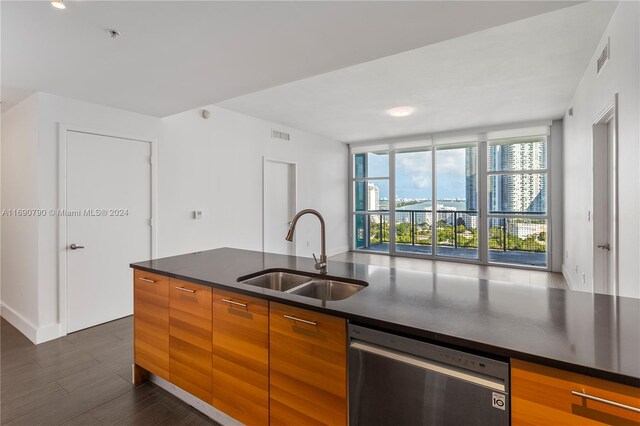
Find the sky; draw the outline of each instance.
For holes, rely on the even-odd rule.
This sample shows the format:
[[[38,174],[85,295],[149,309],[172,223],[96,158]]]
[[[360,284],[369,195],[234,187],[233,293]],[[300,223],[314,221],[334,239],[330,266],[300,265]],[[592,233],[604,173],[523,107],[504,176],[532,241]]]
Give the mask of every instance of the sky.
[[[432,182],[431,169],[432,159],[431,151],[396,153],[396,198],[431,198],[431,188]],[[465,148],[447,149],[437,151],[437,165],[438,199],[458,198],[462,199],[466,198],[465,187]],[[388,175],[388,155],[368,154],[369,176],[383,177]],[[380,189],[380,197],[385,198],[389,197],[388,181],[373,181]]]

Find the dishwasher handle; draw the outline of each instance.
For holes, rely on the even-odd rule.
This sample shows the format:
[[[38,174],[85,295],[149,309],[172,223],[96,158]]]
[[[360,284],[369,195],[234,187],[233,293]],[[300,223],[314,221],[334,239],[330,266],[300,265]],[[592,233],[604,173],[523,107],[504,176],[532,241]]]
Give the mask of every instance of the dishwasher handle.
[[[422,369],[445,375],[450,377],[486,387],[502,392],[506,392],[506,387],[504,381],[500,379],[463,369],[454,367],[404,352],[398,351],[366,342],[356,340],[352,340],[350,344],[351,349],[362,351],[414,366]]]

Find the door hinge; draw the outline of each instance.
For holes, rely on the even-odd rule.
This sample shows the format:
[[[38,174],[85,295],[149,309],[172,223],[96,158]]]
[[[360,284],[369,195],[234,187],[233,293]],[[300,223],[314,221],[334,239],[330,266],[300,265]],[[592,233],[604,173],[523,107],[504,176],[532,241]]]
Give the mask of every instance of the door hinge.
[[[152,156],[148,156],[147,159],[149,164],[153,164],[153,160]]]
[[[148,221],[148,226],[151,226],[152,228],[153,224],[153,218],[149,218]]]

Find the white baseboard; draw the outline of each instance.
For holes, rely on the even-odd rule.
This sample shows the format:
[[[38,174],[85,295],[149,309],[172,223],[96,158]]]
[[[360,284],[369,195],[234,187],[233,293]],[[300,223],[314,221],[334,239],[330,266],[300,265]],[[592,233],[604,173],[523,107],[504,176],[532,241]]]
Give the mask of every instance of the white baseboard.
[[[60,328],[59,324],[53,324],[38,328],[12,308],[1,302],[0,305],[0,315],[7,321],[17,329],[31,341],[35,344],[43,343],[60,337]]]
[[[204,414],[223,426],[243,426],[243,424],[234,418],[217,409],[208,403],[194,396],[173,384],[149,372],[149,380],[153,383],[170,393],[176,397]]]
[[[30,340],[37,345],[37,328],[30,322],[3,302],[2,301],[0,309],[0,313],[2,317],[17,329]]]
[[[63,336],[60,330],[60,324],[52,324],[38,328],[37,333],[37,344],[43,343],[52,340],[56,339]]]

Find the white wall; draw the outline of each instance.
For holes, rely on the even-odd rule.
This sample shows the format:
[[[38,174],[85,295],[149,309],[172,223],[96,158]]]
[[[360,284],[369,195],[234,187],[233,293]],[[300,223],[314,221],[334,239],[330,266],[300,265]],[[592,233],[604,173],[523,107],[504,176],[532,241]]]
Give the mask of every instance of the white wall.
[[[0,295],[2,304],[2,316],[13,323],[29,338],[34,339],[38,321],[38,219],[34,217],[20,217],[2,214],[1,221],[2,235],[1,246],[2,258]],[[38,145],[37,116],[38,95],[32,95],[2,115],[1,169],[2,173],[1,201],[2,209],[32,209],[38,207],[37,154]]]
[[[297,163],[298,173],[297,209],[315,208],[324,215],[327,225],[327,250],[330,255],[348,250],[347,190],[348,158],[347,146],[341,143],[210,105],[211,117],[205,121],[201,116],[201,110],[192,110],[163,119],[163,139],[158,148],[158,184],[159,238],[158,253],[160,257],[226,246],[256,250],[262,250],[262,170],[264,156]],[[319,224],[315,218],[309,217],[301,220],[296,231],[297,255],[311,256],[312,252],[319,253],[320,247]],[[272,128],[290,133],[291,141],[270,138]],[[203,210],[203,218],[198,220],[191,219],[192,210]]]
[[[549,156],[550,160],[549,169],[549,179],[550,208],[549,215],[551,222],[550,258],[549,258],[551,270],[555,272],[561,272],[563,261],[563,193],[564,189],[562,168],[563,162],[563,125],[562,120],[554,120],[550,128],[549,145]]]
[[[610,103],[615,93],[619,93],[618,104],[618,128],[619,224],[619,295],[640,298],[640,295],[640,200],[640,84],[640,2],[620,2],[595,52],[570,104],[574,111],[574,117],[564,116],[564,244],[565,254],[563,270],[569,284],[574,289],[590,291],[593,285],[592,223],[588,219],[588,212],[593,210],[592,201],[591,138],[592,124],[602,110]],[[600,75],[596,75],[596,60],[608,38],[611,43],[611,58]],[[586,282],[581,281],[584,272]]]

